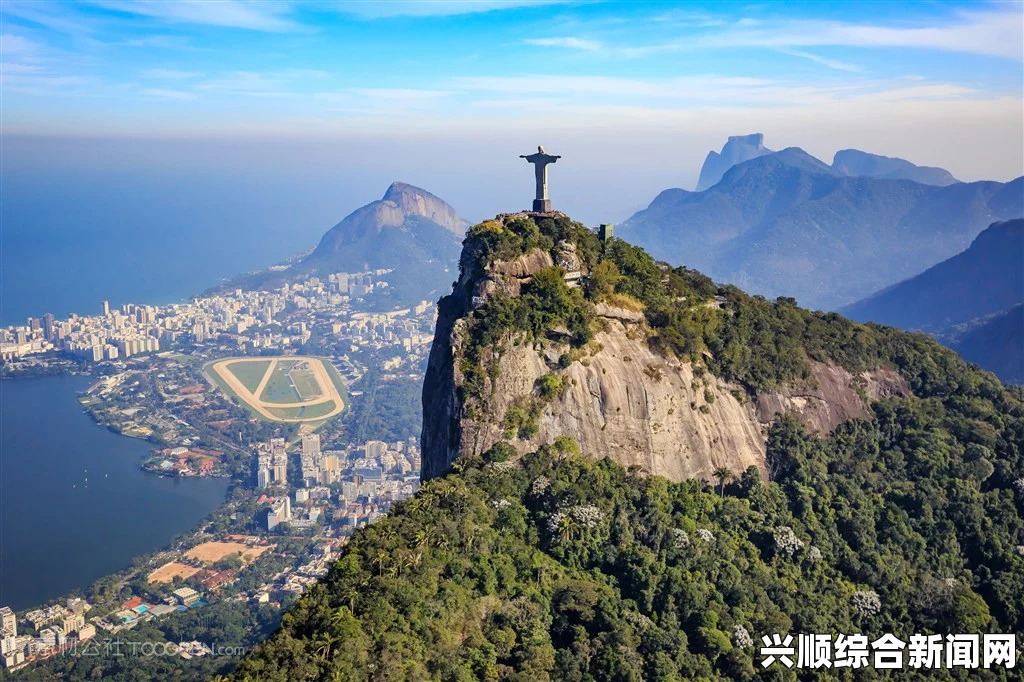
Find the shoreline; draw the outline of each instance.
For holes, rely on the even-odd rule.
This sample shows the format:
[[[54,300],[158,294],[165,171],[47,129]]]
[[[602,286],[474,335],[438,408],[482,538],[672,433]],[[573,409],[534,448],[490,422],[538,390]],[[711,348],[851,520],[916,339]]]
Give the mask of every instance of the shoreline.
[[[113,572],[103,574],[93,580],[41,602],[36,602],[14,610],[22,614],[63,602],[70,598],[79,597],[93,590],[101,583],[112,579],[127,578],[141,562],[149,561],[173,548],[179,538],[189,537],[199,531],[229,505],[234,485],[238,483],[230,473],[181,475],[157,471],[145,466],[156,450],[152,441],[146,436],[130,434],[118,429],[111,424],[105,424],[97,420],[95,413],[83,406],[82,413],[90,418],[92,426],[112,433],[117,436],[144,442],[149,447],[148,455],[144,455],[132,465],[145,476],[163,479],[226,479],[227,484],[220,502],[201,519],[169,537],[162,543],[150,551],[131,555],[123,567]],[[3,381],[21,382],[60,377],[95,377],[96,373],[85,370],[66,372],[58,371],[8,375],[0,376],[0,386]],[[81,406],[80,398],[96,385],[96,381],[85,389],[75,391],[75,398]]]

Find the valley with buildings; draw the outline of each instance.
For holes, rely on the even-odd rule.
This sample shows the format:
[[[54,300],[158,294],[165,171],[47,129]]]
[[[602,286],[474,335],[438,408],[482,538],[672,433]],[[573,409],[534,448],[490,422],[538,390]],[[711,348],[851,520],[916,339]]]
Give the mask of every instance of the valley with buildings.
[[[113,311],[105,301],[99,315],[73,315],[63,321],[47,315],[1,331],[4,375],[11,377],[71,372],[93,377],[78,401],[99,426],[151,443],[150,455],[138,464],[150,474],[174,478],[223,477],[230,481],[227,501],[197,528],[85,589],[20,612],[3,606],[2,660],[6,670],[56,670],[79,655],[119,656],[121,646],[157,648],[183,664],[213,670],[266,634],[286,607],[322,577],[354,531],[384,516],[392,504],[413,495],[419,486],[419,411],[407,407],[416,398],[432,335],[436,306],[426,301],[387,313],[368,311],[363,298],[388,286],[389,270],[342,273],[285,284],[273,291],[230,290],[167,306],[127,305]],[[224,618],[237,624],[229,641],[213,641],[208,623]],[[383,433],[388,441],[365,437],[370,433]],[[385,429],[374,420],[389,418]]]

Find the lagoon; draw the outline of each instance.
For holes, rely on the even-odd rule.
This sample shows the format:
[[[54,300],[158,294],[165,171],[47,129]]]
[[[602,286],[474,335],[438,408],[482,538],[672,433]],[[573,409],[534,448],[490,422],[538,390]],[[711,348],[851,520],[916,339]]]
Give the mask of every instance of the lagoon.
[[[90,386],[91,378],[78,376],[54,376],[0,381],[0,604],[19,609],[35,606],[78,589],[84,589],[103,576],[129,566],[133,558],[166,545],[176,535],[187,531],[224,502],[228,484],[227,479],[165,478],[141,471],[139,464],[152,447],[145,441],[124,437],[96,425],[78,403],[77,393]]]

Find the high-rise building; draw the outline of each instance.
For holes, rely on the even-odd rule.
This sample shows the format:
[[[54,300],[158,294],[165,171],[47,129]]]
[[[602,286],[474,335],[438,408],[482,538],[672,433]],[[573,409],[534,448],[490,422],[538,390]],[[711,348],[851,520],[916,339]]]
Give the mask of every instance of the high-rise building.
[[[64,632],[68,634],[79,631],[85,624],[84,616],[79,614],[70,614],[63,619],[62,626]]]
[[[8,607],[0,607],[0,629],[6,636],[16,636],[16,625],[17,621],[15,613]]]
[[[270,455],[261,454],[258,459],[258,468],[257,475],[259,488],[268,488],[272,481],[271,459]]]
[[[315,460],[320,457],[321,451],[321,445],[320,436],[317,434],[310,434],[302,437],[302,456],[312,458]]]
[[[379,457],[385,453],[387,448],[387,444],[381,441],[368,441],[365,445],[365,452],[367,457],[371,458],[375,458]]]
[[[103,316],[107,318],[110,314],[110,308],[109,301],[105,300],[102,302],[102,306]]]
[[[268,530],[272,530],[281,523],[288,522],[291,518],[291,506],[289,497],[286,495],[283,499],[277,500],[271,507],[268,513],[267,520],[267,526]]]
[[[53,341],[56,335],[55,320],[55,316],[51,313],[46,313],[43,317],[43,325],[44,337],[48,340]]]
[[[286,445],[283,438],[274,438],[270,440],[271,450],[272,479],[274,483],[283,485],[287,484],[287,460]]]

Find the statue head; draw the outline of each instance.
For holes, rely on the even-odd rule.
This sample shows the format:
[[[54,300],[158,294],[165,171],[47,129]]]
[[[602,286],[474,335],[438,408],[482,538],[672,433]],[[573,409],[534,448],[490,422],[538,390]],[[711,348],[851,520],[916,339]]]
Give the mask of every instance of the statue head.
[[[538,151],[543,154],[546,153],[544,149],[543,145],[538,145]]]

